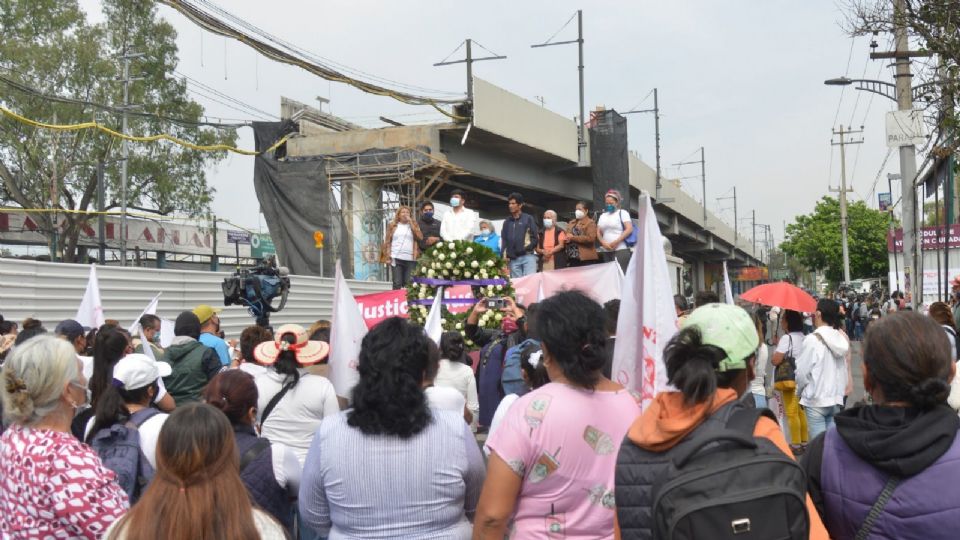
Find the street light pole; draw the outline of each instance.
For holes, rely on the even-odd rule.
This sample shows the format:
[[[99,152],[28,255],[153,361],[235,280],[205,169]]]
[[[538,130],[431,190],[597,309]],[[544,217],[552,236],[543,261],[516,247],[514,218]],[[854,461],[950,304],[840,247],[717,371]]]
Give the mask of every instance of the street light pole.
[[[917,261],[915,245],[915,217],[916,213],[915,184],[917,174],[916,151],[914,144],[899,147],[902,196],[903,248],[905,268],[909,268],[910,290],[909,306],[915,307],[918,297],[918,284]],[[913,109],[911,81],[912,77],[909,53],[909,45],[905,20],[906,15],[905,0],[895,0],[895,22],[896,71],[895,80],[898,109],[902,111]]]

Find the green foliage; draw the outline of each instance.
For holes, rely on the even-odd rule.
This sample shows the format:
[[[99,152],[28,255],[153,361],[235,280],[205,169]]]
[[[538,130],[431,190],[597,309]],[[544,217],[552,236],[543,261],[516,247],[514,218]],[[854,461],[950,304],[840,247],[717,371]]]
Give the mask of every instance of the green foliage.
[[[795,223],[786,226],[787,240],[781,244],[781,249],[789,256],[795,258],[809,268],[824,270],[827,278],[832,282],[840,282],[843,278],[842,250],[839,200],[829,197],[825,197],[819,201],[811,214],[798,216]],[[868,208],[863,201],[848,203],[848,241],[851,278],[885,276],[888,269],[886,238],[889,223],[888,213]]]
[[[437,279],[468,282],[477,280],[502,279],[506,282],[501,285],[472,285],[473,298],[490,297],[514,297],[514,291],[504,271],[505,263],[499,255],[489,248],[470,241],[456,241],[452,242],[439,242],[423,253],[418,262],[414,275],[414,282],[407,287],[407,297],[409,305],[409,316],[412,322],[423,325],[429,312],[430,306],[417,304],[418,301],[435,298],[438,287],[416,282],[417,278]],[[455,314],[450,312],[446,306],[442,306],[443,319],[442,326],[444,331],[460,331],[464,336],[466,344],[470,347],[475,346],[465,335],[466,320],[471,310]],[[486,328],[497,328],[500,324],[500,314],[489,310],[479,319],[479,325]]]
[[[199,144],[235,144],[236,132],[197,127],[204,109],[187,95],[185,83],[172,75],[178,63],[175,29],[157,16],[155,2],[148,0],[102,0],[104,22],[91,25],[75,0],[0,0],[0,74],[46,94],[112,106],[123,105],[123,61],[119,58],[126,51],[144,54],[130,61],[130,76],[139,79],[130,84],[129,103],[140,105],[135,111],[163,116],[177,122],[151,116],[129,115],[128,132],[135,135],[166,133]],[[57,184],[56,208],[85,212],[96,209],[97,162],[105,162],[106,210],[120,208],[120,140],[92,130],[56,131],[35,128],[7,119],[0,119],[0,203],[14,203],[25,208],[50,208],[52,183]],[[129,143],[127,205],[154,209],[163,214],[180,213],[196,216],[208,211],[213,191],[206,183],[205,168],[225,157],[225,152],[196,152],[171,143]],[[47,123],[72,124],[95,119],[119,132],[122,115],[90,106],[56,102],[0,84],[0,103],[26,117]],[[74,260],[80,228],[92,217],[87,214],[61,214],[63,260]],[[50,214],[35,215],[44,231],[54,230]]]

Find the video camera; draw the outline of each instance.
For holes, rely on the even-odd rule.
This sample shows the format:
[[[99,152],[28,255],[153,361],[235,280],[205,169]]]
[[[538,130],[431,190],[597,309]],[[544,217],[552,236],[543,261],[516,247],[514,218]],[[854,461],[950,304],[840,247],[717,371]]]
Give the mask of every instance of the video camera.
[[[242,305],[247,307],[250,314],[254,316],[258,325],[269,328],[269,313],[283,310],[286,303],[290,287],[287,267],[277,267],[275,256],[270,256],[260,261],[256,266],[246,269],[238,268],[232,276],[225,278],[222,284],[224,299],[224,305]],[[281,297],[279,305],[275,308],[271,303],[277,296]]]

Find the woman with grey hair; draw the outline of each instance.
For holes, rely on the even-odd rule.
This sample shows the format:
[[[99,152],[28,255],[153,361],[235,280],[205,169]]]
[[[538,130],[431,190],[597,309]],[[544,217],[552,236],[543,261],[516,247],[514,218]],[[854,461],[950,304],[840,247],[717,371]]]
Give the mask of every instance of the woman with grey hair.
[[[4,364],[0,378],[4,413],[11,424],[0,437],[0,536],[7,538],[69,538],[100,539],[110,524],[123,515],[129,505],[127,496],[115,481],[115,473],[104,466],[96,452],[71,435],[70,426],[76,410],[87,403],[87,382],[73,347],[65,341],[51,336],[38,336],[14,348]]]
[[[480,235],[474,237],[474,242],[478,243],[491,249],[499,255],[501,251],[500,244],[500,238],[490,221],[486,220],[481,220],[479,224]]]
[[[567,238],[565,232],[557,226],[557,213],[552,210],[546,210],[543,215],[543,227],[540,231],[536,250],[540,271],[548,271],[567,267],[565,247]]]

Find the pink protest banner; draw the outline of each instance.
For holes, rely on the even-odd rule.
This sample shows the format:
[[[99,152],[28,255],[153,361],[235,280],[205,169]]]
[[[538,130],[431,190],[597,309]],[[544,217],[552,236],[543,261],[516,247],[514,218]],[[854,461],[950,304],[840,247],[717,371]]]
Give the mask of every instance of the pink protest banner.
[[[578,290],[582,291],[599,303],[603,304],[612,299],[619,299],[621,294],[623,275],[618,263],[612,262],[581,267],[571,268],[537,273],[510,280],[516,292],[517,302],[526,305],[547,298],[565,290]]]
[[[388,318],[396,316],[408,318],[408,305],[406,297],[406,291],[403,289],[355,296],[355,300],[368,329],[373,327],[380,322]],[[444,298],[472,298],[472,292],[470,286],[456,286],[444,291]],[[452,304],[445,307],[452,313],[462,313],[473,307],[469,304]]]

